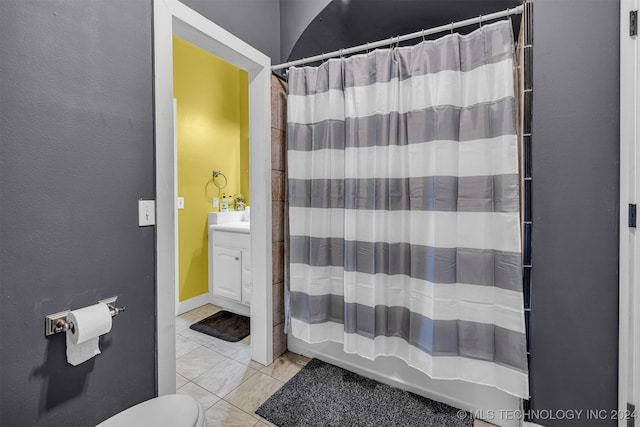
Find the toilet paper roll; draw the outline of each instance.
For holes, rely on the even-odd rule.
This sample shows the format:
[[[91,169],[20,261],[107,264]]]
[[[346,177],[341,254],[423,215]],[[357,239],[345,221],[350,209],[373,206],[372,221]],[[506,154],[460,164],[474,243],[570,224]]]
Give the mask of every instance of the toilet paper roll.
[[[67,322],[74,324],[73,330],[68,330],[66,334],[67,352],[67,358],[69,364],[75,366],[86,361],[100,353],[98,337],[110,331],[112,326],[112,318],[108,307],[104,302],[91,306],[72,311],[67,314]]]

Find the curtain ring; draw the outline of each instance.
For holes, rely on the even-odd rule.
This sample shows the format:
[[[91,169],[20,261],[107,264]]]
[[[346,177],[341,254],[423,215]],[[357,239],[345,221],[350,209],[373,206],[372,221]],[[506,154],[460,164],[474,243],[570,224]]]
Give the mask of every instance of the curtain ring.
[[[370,53],[369,52],[369,42],[366,42],[366,54]]]
[[[449,25],[451,25],[450,32],[452,34],[454,34],[454,22],[450,22],[452,23]]]
[[[425,31],[426,30],[422,29],[422,39],[424,43],[425,40]]]
[[[479,28],[482,28],[482,15],[480,15],[479,20]]]

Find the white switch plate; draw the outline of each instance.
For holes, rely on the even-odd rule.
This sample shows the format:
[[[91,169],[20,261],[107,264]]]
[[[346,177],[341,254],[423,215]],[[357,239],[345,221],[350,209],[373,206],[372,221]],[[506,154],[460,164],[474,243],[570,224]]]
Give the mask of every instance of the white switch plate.
[[[218,197],[214,197],[213,199],[212,206],[214,208],[218,208],[219,204],[219,200]]]
[[[177,200],[177,209],[184,209],[184,197],[178,197]]]
[[[139,226],[148,226],[155,225],[155,200],[138,200]]]

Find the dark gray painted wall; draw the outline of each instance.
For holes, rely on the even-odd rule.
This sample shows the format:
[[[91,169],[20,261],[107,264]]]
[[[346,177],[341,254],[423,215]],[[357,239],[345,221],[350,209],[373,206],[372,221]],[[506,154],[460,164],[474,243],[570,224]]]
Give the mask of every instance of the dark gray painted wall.
[[[154,227],[137,228],[137,199],[154,197],[154,168],[151,1],[1,0],[0,5],[0,336],[0,426],[57,425],[92,425],[121,410],[155,395],[155,342]],[[128,310],[114,319],[112,331],[101,339],[102,354],[75,368],[66,363],[64,334],[44,338],[44,318],[47,314],[94,304],[100,299],[116,295]]]
[[[533,212],[532,309],[530,330],[533,409],[615,409],[617,405],[618,296],[619,112],[619,3],[607,0],[535,0],[534,4],[533,137],[533,182],[532,205]],[[615,421],[591,420],[590,425],[616,425]],[[541,421],[545,425],[570,425],[568,421]],[[588,419],[575,420],[574,425],[589,425]]]
[[[280,64],[280,0],[182,0],[180,1],[218,25],[259,50],[271,58],[273,64]]]

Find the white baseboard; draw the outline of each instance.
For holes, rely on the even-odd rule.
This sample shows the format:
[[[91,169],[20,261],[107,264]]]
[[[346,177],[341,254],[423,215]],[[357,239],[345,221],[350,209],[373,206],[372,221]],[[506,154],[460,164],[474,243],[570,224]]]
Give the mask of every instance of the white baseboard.
[[[231,300],[227,298],[216,295],[212,295],[210,300],[212,304],[216,305],[228,311],[241,315],[249,317],[251,316],[250,306],[236,301]]]
[[[176,316],[184,313],[199,307],[207,304],[211,302],[211,298],[209,292],[201,295],[194,297],[184,301],[177,302],[176,307]]]

